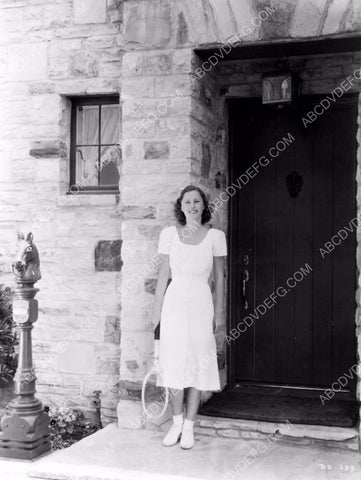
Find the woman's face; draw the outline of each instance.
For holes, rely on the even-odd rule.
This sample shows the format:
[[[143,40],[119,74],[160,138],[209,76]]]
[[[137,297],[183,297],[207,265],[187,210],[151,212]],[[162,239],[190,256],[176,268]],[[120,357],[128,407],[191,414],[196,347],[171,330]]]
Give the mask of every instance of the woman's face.
[[[204,203],[202,198],[200,194],[197,190],[191,190],[193,191],[186,192],[183,197],[181,204],[181,209],[185,215],[188,222],[189,221],[201,223],[202,214],[204,209]]]

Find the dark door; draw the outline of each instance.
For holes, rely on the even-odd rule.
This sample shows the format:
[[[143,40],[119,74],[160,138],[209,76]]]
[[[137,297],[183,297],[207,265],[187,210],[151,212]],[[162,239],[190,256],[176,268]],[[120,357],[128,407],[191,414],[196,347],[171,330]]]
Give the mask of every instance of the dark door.
[[[229,339],[231,380],[233,384],[246,383],[283,385],[314,388],[328,387],[356,363],[355,311],[356,271],[356,243],[355,222],[349,223],[356,217],[356,105],[353,97],[339,100],[306,128],[302,119],[321,99],[317,97],[306,97],[296,106],[282,108],[264,107],[258,99],[233,101],[229,103],[231,137],[230,184],[235,184],[236,192],[230,200],[230,297],[231,319],[230,329],[238,327],[234,340]]]

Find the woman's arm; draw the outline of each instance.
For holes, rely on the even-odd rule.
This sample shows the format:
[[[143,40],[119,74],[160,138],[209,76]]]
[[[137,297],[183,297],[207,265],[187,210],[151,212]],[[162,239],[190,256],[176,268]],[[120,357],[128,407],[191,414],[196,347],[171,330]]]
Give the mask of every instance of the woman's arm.
[[[223,326],[224,320],[224,257],[220,256],[214,256],[214,269],[215,291],[214,318],[214,330],[222,326]]]
[[[158,325],[160,321],[160,317],[162,304],[165,292],[170,275],[169,254],[162,254],[163,259],[159,270],[156,289],[155,294],[155,298],[153,310],[153,329],[155,330]]]

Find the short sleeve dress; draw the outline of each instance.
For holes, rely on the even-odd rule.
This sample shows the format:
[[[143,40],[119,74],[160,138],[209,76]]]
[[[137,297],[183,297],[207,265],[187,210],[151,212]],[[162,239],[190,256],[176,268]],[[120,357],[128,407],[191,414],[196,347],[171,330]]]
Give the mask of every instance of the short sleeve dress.
[[[210,228],[201,242],[195,245],[187,244],[181,241],[176,226],[168,226],[161,231],[159,239],[158,253],[169,254],[169,258],[172,280],[165,293],[162,306],[160,322],[159,360],[160,372],[157,377],[157,386],[181,389],[188,387],[193,387],[198,389],[215,391],[220,389],[220,382],[217,361],[217,355],[215,337],[213,333],[213,321],[214,309],[212,295],[208,280],[213,264],[213,256],[227,256],[226,236],[222,230]]]

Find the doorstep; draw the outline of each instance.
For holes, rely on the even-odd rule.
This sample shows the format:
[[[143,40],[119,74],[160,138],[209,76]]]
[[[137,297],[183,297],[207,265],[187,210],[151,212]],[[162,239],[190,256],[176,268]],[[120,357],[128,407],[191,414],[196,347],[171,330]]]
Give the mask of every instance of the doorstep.
[[[254,420],[236,419],[202,415],[197,415],[195,422],[195,431],[199,434],[206,437],[225,438],[244,440],[265,440],[272,435],[276,435],[278,441],[282,443],[317,447],[361,452],[360,443],[359,427],[339,427],[316,425],[310,425],[291,423],[258,421]],[[156,431],[163,433],[167,431],[172,423],[170,405],[160,418],[147,420],[141,425],[136,419],[143,417],[140,401],[128,400],[121,400],[118,405],[118,427],[129,429],[141,429],[145,426],[145,430]],[[159,412],[163,405],[159,404]]]
[[[267,422],[207,416],[198,416],[196,423],[196,431],[200,434],[226,438],[253,439],[257,439],[261,440],[276,434],[279,441],[297,444],[343,449],[356,451],[360,450],[358,427],[351,428],[296,424]]]

